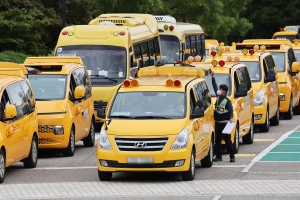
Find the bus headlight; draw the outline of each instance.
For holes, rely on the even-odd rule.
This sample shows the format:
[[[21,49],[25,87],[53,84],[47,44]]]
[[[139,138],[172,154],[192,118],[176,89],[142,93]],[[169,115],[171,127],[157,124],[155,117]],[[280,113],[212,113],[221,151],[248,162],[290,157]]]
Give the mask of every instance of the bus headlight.
[[[255,106],[259,106],[263,104],[264,102],[264,91],[260,90],[256,95],[254,99],[254,104]]]
[[[183,129],[178,135],[174,142],[173,143],[171,147],[171,150],[177,150],[186,148],[188,144],[188,131],[187,129]]]
[[[285,94],[284,93],[280,93],[279,97],[280,101],[285,101]]]
[[[101,129],[100,135],[99,142],[98,144],[99,148],[106,150],[111,150],[112,148],[107,136],[106,131],[103,129]]]

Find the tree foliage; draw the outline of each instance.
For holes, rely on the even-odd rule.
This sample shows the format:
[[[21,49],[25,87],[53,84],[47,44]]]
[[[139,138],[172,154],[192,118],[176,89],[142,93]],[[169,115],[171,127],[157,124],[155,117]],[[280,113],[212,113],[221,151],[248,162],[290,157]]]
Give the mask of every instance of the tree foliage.
[[[9,62],[13,62],[21,64],[25,62],[24,61],[28,56],[26,54],[14,52],[15,51],[5,51],[0,53],[0,61]]]

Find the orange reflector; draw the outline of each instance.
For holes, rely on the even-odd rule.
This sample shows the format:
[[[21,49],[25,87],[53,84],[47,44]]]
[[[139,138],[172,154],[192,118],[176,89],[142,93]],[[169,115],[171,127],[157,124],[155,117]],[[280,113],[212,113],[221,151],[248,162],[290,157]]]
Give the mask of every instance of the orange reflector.
[[[123,83],[125,87],[129,87],[130,85],[130,81],[129,80],[125,80]]]
[[[173,86],[173,80],[169,79],[166,81],[166,85],[169,86]]]
[[[134,86],[138,86],[139,85],[138,81],[134,79],[134,80],[131,81],[131,85]]]
[[[175,80],[174,83],[175,86],[178,87],[182,84],[181,83],[179,80]]]

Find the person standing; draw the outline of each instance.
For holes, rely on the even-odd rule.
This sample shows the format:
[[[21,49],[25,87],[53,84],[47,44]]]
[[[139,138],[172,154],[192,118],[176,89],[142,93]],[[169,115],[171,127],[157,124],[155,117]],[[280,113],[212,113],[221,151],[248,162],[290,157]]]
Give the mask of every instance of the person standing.
[[[214,76],[214,72],[211,73],[212,79],[212,84],[217,97],[215,105],[214,115],[215,125],[215,138],[216,136],[215,142],[216,158],[215,156],[214,161],[218,162],[219,161],[223,161],[222,158],[222,136],[224,139],[226,144],[227,150],[227,151],[230,155],[230,162],[235,162],[235,158],[233,146],[230,136],[232,135],[230,134],[223,134],[222,132],[228,122],[232,123],[233,111],[233,109],[232,104],[230,100],[227,96],[228,89],[228,85],[222,84],[218,87]]]

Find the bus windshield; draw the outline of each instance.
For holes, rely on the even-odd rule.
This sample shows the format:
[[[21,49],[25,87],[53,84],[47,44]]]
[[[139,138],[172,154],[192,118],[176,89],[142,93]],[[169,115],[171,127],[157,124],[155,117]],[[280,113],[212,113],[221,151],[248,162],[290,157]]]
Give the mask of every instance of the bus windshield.
[[[180,44],[179,40],[176,36],[168,35],[160,35],[160,39],[162,51],[162,57],[166,59],[172,61],[176,61],[176,63],[179,59]]]
[[[57,48],[56,52],[56,56],[80,56],[83,62],[86,67],[87,71],[91,78],[95,77],[102,78],[108,77],[113,78],[120,78],[125,79],[127,70],[126,69],[126,49],[123,47],[112,46],[100,45],[74,45],[70,46],[61,46]]]
[[[230,75],[228,74],[215,74],[215,79],[218,87],[222,84],[226,84],[228,86],[228,90],[227,95],[230,96],[231,94],[231,90]],[[204,76],[205,79],[208,85],[210,91],[212,91],[211,94],[212,97],[216,97],[212,83],[212,78],[209,74],[209,76]]]
[[[65,75],[43,75],[39,74],[35,75],[30,75],[29,73],[28,78],[32,87],[35,97],[37,101],[60,100],[65,99],[66,91],[67,76]]]
[[[252,82],[260,82],[262,77],[262,73],[261,69],[260,64],[259,62],[255,62],[241,61],[244,62],[246,65]]]
[[[285,70],[285,53],[281,52],[273,52],[271,53],[274,60],[276,66],[276,70],[279,72],[284,72]]]

